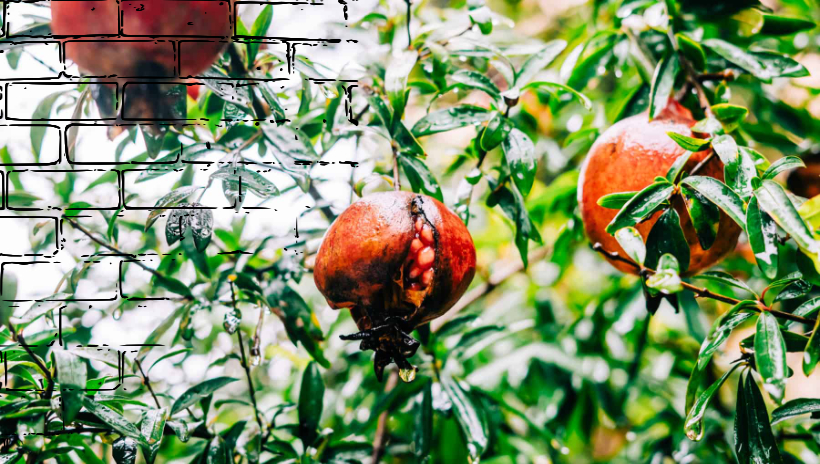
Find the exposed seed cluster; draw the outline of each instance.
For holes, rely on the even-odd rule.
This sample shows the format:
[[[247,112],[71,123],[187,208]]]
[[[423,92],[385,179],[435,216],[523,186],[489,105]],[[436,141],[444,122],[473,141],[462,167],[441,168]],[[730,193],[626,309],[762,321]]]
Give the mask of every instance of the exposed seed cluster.
[[[435,259],[435,239],[432,227],[421,216],[417,216],[414,224],[415,232],[415,236],[411,244],[408,259],[408,271],[406,275],[409,283],[409,290],[422,290],[427,287],[433,282],[434,272],[433,266]]]

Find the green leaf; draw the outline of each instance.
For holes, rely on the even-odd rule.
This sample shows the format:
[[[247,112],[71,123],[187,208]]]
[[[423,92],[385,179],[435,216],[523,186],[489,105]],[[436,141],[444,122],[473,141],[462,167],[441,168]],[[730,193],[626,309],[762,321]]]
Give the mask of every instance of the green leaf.
[[[597,200],[597,204],[605,208],[612,209],[617,209],[619,210],[631,200],[638,192],[621,192],[619,193],[614,193],[602,196]]]
[[[681,194],[693,227],[695,230],[702,249],[707,250],[713,245],[717,235],[720,219],[720,214],[719,210],[716,206],[697,191],[685,185],[681,185]]]
[[[66,92],[55,92],[42,99],[33,112],[31,119],[35,121],[48,122],[54,105],[57,99]],[[47,131],[47,126],[41,125],[32,125],[30,131],[30,135],[31,145],[34,156],[36,162],[39,162],[42,145]]]
[[[280,195],[280,192],[276,185],[258,172],[253,171],[241,166],[235,166],[227,164],[211,175],[212,178],[219,179],[223,179],[238,184],[242,187],[247,188],[261,198],[265,199]]]
[[[125,436],[127,437],[122,437],[114,441],[112,445],[112,456],[117,464],[135,464],[137,457],[137,442],[133,438]]]
[[[781,333],[776,317],[767,311],[763,311],[758,319],[755,337],[755,357],[757,369],[765,381],[766,390],[777,403],[781,402],[784,394],[787,377],[786,352],[785,342]]]
[[[142,448],[144,457],[148,464],[153,464],[160,447],[162,441],[166,420],[165,416],[166,412],[164,408],[159,409],[152,409],[148,410],[144,413],[140,429],[143,443]]]
[[[413,50],[405,50],[394,54],[389,64],[386,69],[385,78],[385,89],[392,108],[393,118],[390,125],[394,125],[403,118],[406,101],[406,87],[407,79],[419,56],[417,51]]]
[[[273,17],[273,12],[272,5],[269,4],[264,7],[255,20],[250,32],[250,35],[254,37],[265,37],[271,25]],[[259,49],[259,42],[251,41],[247,44],[247,63],[249,67],[252,67]]]
[[[774,178],[781,173],[789,170],[804,167],[806,167],[802,159],[795,156],[785,156],[772,163],[770,167],[763,173],[761,179],[765,180]]]
[[[678,32],[675,36],[680,50],[686,58],[692,65],[696,71],[702,72],[706,70],[706,54],[702,47],[698,43],[686,36]]]
[[[312,362],[308,365],[302,377],[299,398],[298,414],[299,418],[299,435],[305,447],[310,446],[314,443],[318,435],[318,426],[321,418],[323,407],[323,400],[325,388],[322,378],[316,363]]]
[[[747,108],[724,103],[714,105],[711,107],[716,119],[723,125],[724,130],[728,133],[734,131],[749,113]]]
[[[687,386],[685,411],[690,411],[696,399],[697,391],[702,375],[709,363],[713,355],[717,350],[729,337],[734,329],[744,322],[755,316],[756,313],[750,311],[744,312],[745,309],[757,306],[757,302],[752,300],[744,300],[734,306],[715,321],[707,336],[701,345],[697,360],[694,367]]]
[[[693,188],[720,208],[742,228],[745,228],[745,210],[743,200],[730,188],[725,184],[714,178],[702,176],[690,176],[680,182]]]
[[[512,178],[522,195],[526,196],[530,191],[532,187],[537,169],[534,143],[520,130],[513,128],[510,132],[508,137],[502,142],[502,148],[507,162],[510,167]]]
[[[202,143],[184,146],[157,160],[140,173],[135,182],[140,183],[159,177],[171,172],[180,172],[190,164],[185,162],[195,161],[207,154],[212,153],[219,153],[225,155],[222,151],[214,148],[210,148],[210,144]]]
[[[158,343],[161,338],[182,315],[188,312],[193,305],[193,303],[190,303],[178,306],[176,310],[162,321],[149,335],[140,349],[137,358],[144,359],[144,357],[150,350],[152,345],[158,344]]]
[[[651,184],[639,192],[626,203],[606,228],[606,232],[611,234],[624,227],[630,227],[636,224],[652,214],[667,201],[674,190],[674,185],[666,181]]]
[[[202,187],[192,186],[184,186],[170,192],[159,199],[154,206],[146,221],[145,228],[146,231],[152,226],[167,209],[180,203]]]
[[[646,248],[642,237],[636,229],[632,227],[625,227],[615,232],[615,237],[619,244],[624,250],[629,258],[639,264],[643,265],[646,255]]]
[[[697,279],[711,281],[739,289],[749,293],[757,298],[758,296],[756,292],[744,282],[725,272],[721,271],[710,271],[699,274],[693,278]]]
[[[771,180],[763,180],[761,187],[753,192],[761,208],[773,218],[781,228],[791,235],[795,242],[804,252],[816,256],[820,251],[820,245],[814,238],[808,227],[798,213],[783,187]]]
[[[757,171],[753,160],[743,154],[739,153],[735,140],[730,136],[725,134],[714,137],[712,144],[714,150],[724,165],[724,173],[725,183],[737,193],[742,199],[746,200],[752,195],[753,189],[751,180],[757,176]]]
[[[412,190],[417,193],[423,193],[439,200],[443,202],[443,196],[439,185],[433,174],[422,160],[413,156],[401,155],[398,158],[399,164],[410,182]]]
[[[812,414],[820,412],[820,398],[796,398],[775,409],[772,413],[772,425],[795,416],[806,414]]]
[[[739,464],[756,464],[760,463],[775,464],[782,464],[782,459],[772,432],[766,407],[761,394],[750,373],[746,375],[745,382],[742,377],[738,389],[737,409],[734,432],[735,446]]]
[[[809,340],[807,336],[788,331],[781,331],[786,345],[787,352],[803,352]],[[755,333],[743,339],[740,343],[740,347],[750,353],[754,353],[754,343]]]
[[[412,134],[417,137],[425,136],[452,130],[471,125],[479,124],[487,121],[493,116],[494,112],[481,107],[466,105],[454,107],[436,111],[428,114],[415,123],[412,129]]]
[[[707,148],[711,144],[711,139],[702,139],[685,136],[671,131],[666,133],[682,148],[691,152],[697,152]]]
[[[393,140],[398,144],[400,153],[421,157],[426,156],[423,148],[416,137],[411,132],[402,121],[399,121],[397,125],[394,126]]]
[[[432,389],[432,381],[428,380],[425,384],[421,393],[418,394],[414,408],[413,448],[416,459],[423,460],[429,456],[433,440],[433,422]]]
[[[716,381],[705,390],[697,399],[688,411],[684,426],[684,431],[689,439],[695,441],[700,441],[703,437],[704,433],[703,420],[708,406],[714,396],[736,368],[742,365],[741,363],[736,363]]]
[[[668,105],[669,97],[673,89],[676,77],[679,70],[679,62],[675,54],[670,53],[660,61],[655,69],[650,96],[649,112],[650,120],[656,118]]]
[[[651,293],[659,292],[665,295],[670,295],[679,292],[683,290],[682,282],[678,272],[680,272],[678,260],[672,254],[666,253],[659,258],[656,272],[647,279],[645,283],[647,288],[651,289]]]
[[[530,82],[535,75],[554,61],[567,46],[567,42],[561,39],[557,39],[546,44],[544,48],[529,56],[516,73],[515,82],[515,88],[521,89]]]
[[[658,219],[650,231],[646,241],[646,245],[647,251],[645,261],[646,266],[650,268],[655,268],[659,265],[662,255],[670,253],[677,259],[680,266],[680,272],[684,272],[688,269],[690,258],[690,251],[682,230],[678,213],[672,208],[668,208]]]
[[[111,427],[116,431],[128,437],[136,440],[140,440],[140,434],[135,425],[131,423],[119,413],[87,396],[83,396],[82,399],[83,406],[90,412],[99,418],[103,422]]]
[[[286,125],[281,126],[270,124],[264,124],[262,127],[265,138],[273,152],[274,156],[287,158],[291,160],[300,161],[308,160],[315,161],[319,159],[319,156],[310,142],[310,138],[302,131]]]
[[[575,66],[567,82],[567,85],[579,91],[584,89],[592,78],[598,75],[600,69],[605,69],[606,65],[612,57],[612,50],[616,43],[614,40],[607,40],[604,44],[594,50],[590,53]]]
[[[450,76],[452,80],[466,87],[483,91],[493,98],[499,100],[501,92],[491,79],[484,74],[469,70],[465,70],[463,69],[456,72]]]
[[[486,152],[492,150],[506,140],[513,128],[513,126],[509,119],[497,111],[481,132],[479,143],[480,148]]]
[[[18,281],[14,273],[4,269],[2,279],[0,282],[1,287],[0,288],[0,326],[7,326],[16,306],[13,301],[16,297],[17,293]]]
[[[815,322],[812,334],[805,348],[802,365],[804,374],[807,376],[811,375],[820,359],[820,317],[818,317]]]
[[[806,19],[781,16],[767,13],[762,13],[763,24],[759,32],[766,35],[790,35],[801,31],[814,29],[816,25],[813,21]]]
[[[491,207],[499,205],[505,214],[513,223],[515,227],[515,243],[525,267],[528,265],[528,245],[530,239],[540,244],[542,240],[537,228],[533,223],[526,206],[522,195],[514,185],[509,187],[499,186],[495,179],[487,178],[493,193],[487,198],[487,205]]]
[[[458,382],[449,377],[442,377],[441,382],[442,388],[449,398],[452,404],[454,413],[463,437],[467,445],[467,450],[470,458],[473,462],[477,461],[487,448],[489,443],[488,432],[488,428],[484,416],[477,408],[466,391],[461,386]]]
[[[87,374],[87,367],[84,361],[70,352],[65,350],[53,350],[53,354],[57,370],[57,376],[60,386],[62,414],[62,418],[65,423],[71,423],[82,408],[83,404],[84,390],[86,386]]]
[[[804,302],[793,311],[792,314],[803,317],[807,317],[811,315],[820,310],[820,297],[815,297]],[[789,327],[796,322],[790,321],[786,321],[786,327]]]
[[[560,97],[561,94],[568,94],[582,104],[585,109],[590,110],[592,109],[592,101],[585,95],[568,86],[558,83],[542,81],[538,81],[536,82],[532,82],[524,86],[521,91],[523,92],[529,89],[541,89],[546,91],[556,97]]]
[[[752,197],[747,208],[747,230],[749,243],[754,253],[757,264],[766,277],[771,279],[776,278],[778,267],[777,227],[770,215],[760,209],[757,198]]]
[[[773,77],[800,77],[808,75],[808,71],[799,63],[783,55],[771,52],[748,52],[728,42],[718,39],[708,39],[702,43],[723,58],[748,72],[764,82],[770,82]]]
[[[196,403],[202,399],[212,394],[221,388],[238,380],[230,377],[217,377],[215,378],[206,380],[190,388],[178,398],[173,404],[170,414],[172,416]]]
[[[282,309],[285,314],[284,325],[289,338],[294,345],[301,344],[319,364],[326,368],[330,368],[330,362],[324,357],[321,346],[317,343],[324,338],[321,330],[316,323],[316,318],[310,308],[298,292],[286,285],[280,279],[273,282],[271,291],[266,298],[268,305],[273,308],[277,307]]]

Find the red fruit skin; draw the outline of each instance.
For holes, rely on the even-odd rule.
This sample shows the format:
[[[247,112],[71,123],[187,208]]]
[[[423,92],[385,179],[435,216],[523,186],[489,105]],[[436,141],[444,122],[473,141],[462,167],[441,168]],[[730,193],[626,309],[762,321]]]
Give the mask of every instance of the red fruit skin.
[[[75,62],[85,72],[95,76],[146,77],[172,77],[175,71],[182,77],[197,75],[207,69],[221,54],[227,44],[227,39],[231,34],[231,5],[229,0],[141,0],[122,2],[122,37],[95,37],[83,42],[66,42],[66,57]],[[120,34],[118,27],[118,5],[116,0],[87,1],[83,0],[64,0],[51,2],[53,34],[59,38],[69,39],[81,36],[116,36]],[[169,41],[180,40],[208,40],[184,44],[178,65],[177,58],[180,46]],[[157,76],[163,69],[166,75]]]
[[[586,234],[591,243],[600,243],[605,250],[626,256],[615,237],[604,231],[619,210],[605,208],[596,204],[599,198],[612,193],[638,191],[649,185],[659,176],[663,177],[677,158],[686,151],[668,136],[667,132],[673,132],[692,137],[691,127],[695,122],[688,110],[671,99],[669,105],[657,118],[649,121],[647,114],[639,114],[618,122],[603,133],[592,146],[582,167],[579,182],[578,198]],[[721,211],[716,240],[708,250],[703,250],[699,243],[687,211],[682,201],[674,201],[673,205],[680,218],[685,237],[690,247],[690,263],[685,275],[692,275],[719,262],[726,254],[734,249],[741,230],[735,222]],[[715,155],[697,174],[723,180],[723,165]],[[660,212],[635,226],[645,241],[652,227],[660,216]],[[684,170],[688,172],[708,155],[708,150],[692,154]],[[623,272],[637,274],[636,268],[607,258],[612,265]]]
[[[385,321],[388,317],[399,316],[406,322],[409,330],[440,316],[453,306],[466,290],[475,275],[476,254],[471,236],[461,220],[444,205],[431,197],[407,192],[380,192],[368,196],[354,203],[338,217],[328,231],[318,252],[314,270],[314,282],[332,308],[349,308],[360,330],[366,330]],[[421,211],[426,220],[432,225],[437,238],[433,280],[429,292],[418,307],[400,299],[401,290],[396,280],[401,283],[401,269],[405,265],[415,233],[412,206],[414,199],[420,199]]]

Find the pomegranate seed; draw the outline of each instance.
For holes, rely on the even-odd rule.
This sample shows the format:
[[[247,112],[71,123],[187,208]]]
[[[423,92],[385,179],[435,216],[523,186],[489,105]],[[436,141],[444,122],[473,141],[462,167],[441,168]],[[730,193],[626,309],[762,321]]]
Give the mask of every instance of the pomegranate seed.
[[[424,269],[431,267],[435,259],[435,252],[431,247],[426,247],[420,251],[417,256],[417,266]]]
[[[425,271],[422,276],[421,281],[422,285],[427,286],[428,286],[432,283],[434,270],[431,268]]]
[[[411,253],[415,254],[424,247],[424,245],[420,239],[416,238],[411,242],[411,246],[410,249]]]
[[[416,219],[415,224],[415,229],[417,233],[422,231],[422,230],[424,223],[422,219],[420,217]]]
[[[421,290],[422,288],[420,284],[415,282],[411,284],[410,283],[409,289],[415,291]]]
[[[411,267],[408,277],[411,279],[415,279],[422,273],[422,269],[415,265]]]
[[[424,224],[421,231],[421,238],[425,245],[434,245],[434,237],[432,229],[428,224]]]

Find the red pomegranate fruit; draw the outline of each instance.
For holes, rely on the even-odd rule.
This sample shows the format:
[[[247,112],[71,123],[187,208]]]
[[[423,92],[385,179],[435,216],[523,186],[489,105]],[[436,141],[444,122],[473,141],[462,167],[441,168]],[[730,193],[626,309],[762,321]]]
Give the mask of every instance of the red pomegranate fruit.
[[[64,43],[66,57],[74,61],[84,73],[101,78],[121,78],[121,87],[129,77],[131,89],[127,89],[126,104],[133,104],[134,109],[128,118],[154,119],[155,113],[163,115],[163,105],[168,103],[160,100],[168,85],[133,83],[134,79],[160,78],[164,80],[198,75],[209,68],[224,51],[231,33],[231,0],[155,0],[123,1],[113,0],[64,0],[51,2],[52,20],[52,33]]]
[[[355,202],[337,218],[326,234],[317,256],[314,269],[314,279],[317,287],[332,308],[349,308],[360,333],[341,337],[346,340],[362,340],[361,349],[375,351],[374,367],[377,377],[381,380],[384,368],[391,362],[398,364],[405,382],[413,379],[415,371],[406,358],[414,355],[420,343],[407,334],[415,328],[440,316],[453,306],[466,290],[475,275],[476,253],[471,236],[463,222],[442,203],[428,196],[406,192],[395,191],[375,193]]]
[[[582,167],[579,182],[578,198],[586,234],[592,243],[600,243],[605,250],[625,255],[617,240],[605,230],[618,211],[597,205],[600,198],[611,193],[639,191],[652,183],[657,176],[664,177],[674,161],[686,151],[669,137],[668,132],[673,132],[692,137],[691,127],[695,122],[689,110],[671,99],[668,107],[659,115],[650,121],[646,113],[633,116],[618,122],[603,133],[592,146]],[[716,240],[707,251],[702,248],[683,201],[677,194],[672,203],[680,218],[682,228],[690,249],[690,261],[686,275],[692,275],[719,262],[727,253],[734,249],[741,231],[739,226],[721,210]],[[709,176],[723,181],[723,163],[715,156],[699,170],[698,175]],[[660,212],[635,226],[645,240],[659,216]],[[689,171],[708,155],[708,150],[692,154],[684,170]],[[613,266],[624,272],[637,274],[636,269],[628,264],[607,258]]]

